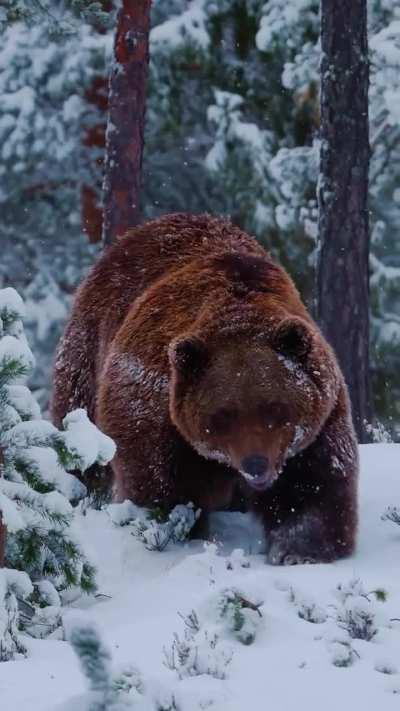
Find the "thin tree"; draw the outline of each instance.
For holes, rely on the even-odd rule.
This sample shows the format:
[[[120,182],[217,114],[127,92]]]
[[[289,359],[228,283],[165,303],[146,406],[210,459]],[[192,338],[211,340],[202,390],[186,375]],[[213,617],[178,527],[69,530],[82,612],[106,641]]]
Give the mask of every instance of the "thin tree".
[[[106,153],[103,195],[103,244],[109,244],[140,220],[140,195],[142,158],[144,142],[144,129],[147,79],[149,55],[149,37],[151,0],[123,0],[117,18],[117,26],[114,47],[114,61],[110,78],[108,103],[109,113],[106,140]]]
[[[349,388],[355,426],[359,441],[368,441],[365,423],[370,421],[369,344],[369,275],[368,173],[370,149],[369,144],[368,103],[369,72],[367,31],[367,0],[321,0],[321,38],[322,52],[321,75],[321,158],[319,191],[319,247],[317,277],[317,309],[319,321],[323,331],[336,352]]]
[[[4,565],[5,557],[6,535],[6,528],[4,523],[2,521],[2,517],[0,513],[0,568],[5,566]]]
[[[0,568],[4,566],[5,558],[6,536],[6,527],[3,521],[2,514],[0,510]],[[1,448],[0,449],[0,477],[2,476],[2,472],[3,456]]]
[[[97,109],[98,120],[88,127],[83,138],[83,144],[88,150],[93,149],[98,153],[96,161],[100,173],[103,174],[108,103],[108,92],[109,82],[107,76],[95,75],[85,93],[85,98],[88,103]],[[83,184],[81,188],[81,205],[82,227],[88,238],[89,242],[96,243],[102,240],[103,218],[103,211],[100,197],[101,189],[100,175],[96,185]],[[104,14],[109,19],[113,14],[113,0],[99,0],[98,4],[103,17],[92,19],[92,27],[98,34],[106,34],[110,23],[105,21]]]

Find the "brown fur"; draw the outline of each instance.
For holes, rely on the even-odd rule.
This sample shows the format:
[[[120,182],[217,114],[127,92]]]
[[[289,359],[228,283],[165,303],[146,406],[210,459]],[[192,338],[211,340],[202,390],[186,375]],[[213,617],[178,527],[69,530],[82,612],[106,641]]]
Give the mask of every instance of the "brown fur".
[[[115,496],[119,501],[127,497],[141,505],[170,505],[192,501],[206,512],[244,503],[264,518],[270,562],[300,562],[304,560],[330,560],[353,551],[356,527],[357,451],[346,388],[334,355],[307,312],[291,279],[252,238],[224,219],[173,214],[137,227],[104,253],[78,291],[72,315],[59,348],[54,377],[53,415],[56,425],[73,407],[84,406],[98,425],[117,442],[117,454],[113,462]],[[262,475],[263,491],[241,469],[255,458],[266,463]]]

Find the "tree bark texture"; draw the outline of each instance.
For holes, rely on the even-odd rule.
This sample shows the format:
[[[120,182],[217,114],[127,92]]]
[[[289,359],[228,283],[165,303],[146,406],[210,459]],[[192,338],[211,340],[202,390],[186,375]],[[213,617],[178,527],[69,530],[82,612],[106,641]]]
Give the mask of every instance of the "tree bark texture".
[[[5,566],[4,565],[5,557],[6,535],[6,528],[2,520],[1,513],[0,515],[0,568]]]
[[[95,77],[90,87],[85,95],[86,100],[98,108],[99,118],[99,122],[88,129],[84,137],[84,145],[90,149],[100,149],[104,156],[105,146],[106,121],[108,102],[108,83],[106,77]],[[90,243],[95,243],[100,242],[102,237],[103,217],[103,211],[99,197],[101,193],[101,178],[97,186],[83,185],[81,189],[81,210],[83,231],[87,234]],[[104,159],[97,159],[99,167],[103,168]]]
[[[114,58],[109,87],[109,113],[106,140],[106,156],[103,195],[104,206],[103,239],[105,244],[111,243],[128,229],[139,222],[140,214],[139,200],[140,196],[142,158],[144,142],[144,129],[147,79],[149,55],[149,40],[151,0],[124,0],[118,13],[116,34],[114,48]]]
[[[6,536],[6,527],[2,519],[2,514],[0,510],[0,568],[4,567],[5,561]],[[0,449],[0,478],[2,475],[2,470],[3,456],[1,448]]]
[[[97,153],[100,149],[101,157],[96,158],[96,162],[103,176],[108,103],[108,94],[109,82],[106,76],[95,76],[85,94],[85,98],[88,103],[96,107],[98,114],[98,122],[87,130],[83,139],[83,145],[88,149],[93,149]],[[82,227],[87,236],[90,243],[100,242],[102,238],[103,220],[103,207],[101,203],[102,180],[99,175],[99,180],[94,186],[84,184],[81,189],[81,205]],[[113,0],[99,0],[101,11],[112,14],[113,8]],[[100,34],[107,32],[107,28],[101,23],[93,23],[94,29]]]
[[[321,74],[321,158],[318,194],[319,206],[319,239],[317,281],[317,313],[322,330],[336,352],[349,389],[356,431],[360,442],[368,441],[365,423],[370,421],[369,344],[369,270],[368,175],[370,150],[369,145],[368,100],[369,74],[367,32],[367,13],[366,0],[321,0],[321,39],[322,51]]]

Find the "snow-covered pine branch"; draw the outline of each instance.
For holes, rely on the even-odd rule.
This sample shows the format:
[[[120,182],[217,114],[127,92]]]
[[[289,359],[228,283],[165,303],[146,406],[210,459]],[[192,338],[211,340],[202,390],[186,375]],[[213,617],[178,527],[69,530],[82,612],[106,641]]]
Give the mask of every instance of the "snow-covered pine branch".
[[[170,513],[165,516],[151,510],[139,507],[128,500],[120,504],[110,504],[107,509],[113,523],[117,525],[129,525],[132,529],[132,534],[145,545],[148,550],[161,552],[171,543],[177,543],[186,540],[200,515],[201,509],[195,510],[192,503],[175,506]]]
[[[1,567],[0,572],[0,661],[7,661],[13,658],[16,653],[25,654],[26,650],[19,632],[19,622],[18,599],[22,600],[31,595],[33,591],[33,587],[28,575],[22,572]]]

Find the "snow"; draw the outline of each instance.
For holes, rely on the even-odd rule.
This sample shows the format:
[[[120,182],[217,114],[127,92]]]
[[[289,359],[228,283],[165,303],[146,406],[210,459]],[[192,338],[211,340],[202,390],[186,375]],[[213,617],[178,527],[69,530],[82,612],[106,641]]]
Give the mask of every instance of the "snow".
[[[109,515],[112,522],[117,525],[122,526],[127,524],[134,519],[140,518],[142,509],[134,504],[130,500],[126,500],[122,503],[118,504],[109,504],[107,508],[108,515]]]
[[[23,449],[32,446],[40,446],[51,442],[53,437],[58,434],[58,430],[50,422],[43,420],[34,420],[19,423],[4,433],[1,438],[1,443],[4,448],[10,447],[15,449],[19,448]],[[0,345],[5,339],[0,342]]]
[[[311,23],[313,18],[312,14],[313,5],[312,0],[272,0],[264,6],[259,28],[256,37],[256,45],[259,50],[264,52],[271,51],[276,43],[280,35],[288,35],[287,43],[289,47],[296,46],[293,37],[296,28],[304,23]]]
[[[23,598],[27,597],[33,592],[33,587],[28,575],[26,573],[11,569],[4,568],[0,570],[2,575],[1,579],[0,598],[1,600],[5,591],[5,585],[15,593]]]
[[[12,533],[28,527],[39,527],[40,532],[57,529],[57,523],[53,521],[54,517],[72,518],[72,508],[70,503],[63,495],[56,491],[40,494],[23,483],[10,481],[0,477],[0,505],[7,528]]]
[[[40,419],[41,415],[40,407],[39,405],[30,391],[26,386],[20,385],[10,385],[5,387],[6,396],[9,403],[18,413],[22,419],[26,419],[31,418],[35,420]]]
[[[0,342],[0,362],[3,361],[4,363],[17,361],[29,372],[35,363],[33,355],[26,343],[12,335],[5,335]]]
[[[89,557],[98,568],[99,597],[81,597],[71,605],[81,611],[81,620],[97,629],[105,649],[111,653],[113,671],[122,667],[138,667],[144,691],[139,694],[136,687],[129,694],[133,708],[149,711],[177,708],[181,711],[195,711],[208,708],[218,711],[262,711],[266,708],[334,711],[351,708],[391,710],[397,708],[400,689],[400,623],[392,619],[400,617],[400,581],[396,565],[400,551],[400,529],[392,522],[380,518],[388,506],[399,505],[399,444],[374,444],[360,447],[361,463],[360,490],[360,531],[356,555],[330,565],[267,566],[260,551],[260,532],[248,515],[227,513],[215,515],[211,526],[215,544],[193,541],[168,546],[162,553],[149,550],[131,534],[130,525],[115,525],[107,511],[80,510],[75,527]],[[88,711],[89,688],[69,642],[54,639],[40,640],[24,637],[29,658],[0,664],[1,711]],[[242,639],[233,610],[236,593],[256,606],[245,610]],[[177,643],[184,643],[188,634],[188,651],[175,671],[165,663]],[[115,508],[113,520],[124,524],[135,510],[126,505],[123,512]],[[387,601],[378,600],[379,589],[386,590]],[[366,633],[362,640],[351,635]]]
[[[204,0],[194,0],[188,4],[188,8],[179,15],[174,16],[151,30],[150,39],[151,51],[156,52],[167,52],[185,45],[189,40],[191,44],[205,50],[209,46],[210,39],[205,24]]]
[[[8,287],[0,290],[0,313],[1,313],[11,319],[16,318],[22,320],[25,316],[25,307],[22,299],[16,290],[11,287]]]
[[[377,85],[374,88],[374,93],[379,101],[379,110],[382,111],[382,98],[387,111],[387,123],[397,127],[400,122],[400,85],[399,78],[400,56],[400,20],[394,19],[385,27],[375,34],[372,35],[370,41],[370,47],[372,54],[374,68],[372,73],[373,83]]]
[[[2,520],[10,533],[15,533],[25,528],[26,524],[16,505],[7,496],[0,492],[0,511]]]
[[[68,450],[74,453],[77,457],[83,470],[87,468],[97,461],[101,464],[107,464],[114,456],[116,449],[114,442],[106,435],[99,430],[89,419],[84,409],[76,409],[65,417],[63,421],[63,425],[66,431],[63,435]]]
[[[83,497],[86,492],[86,488],[75,476],[68,473],[60,463],[58,454],[52,447],[40,446],[32,446],[24,449],[20,456],[28,462],[33,471],[37,471],[38,477],[42,481],[52,485],[55,489],[61,493],[69,500],[77,500]]]

